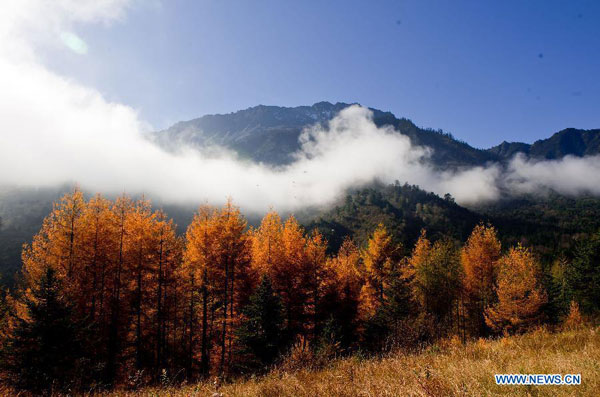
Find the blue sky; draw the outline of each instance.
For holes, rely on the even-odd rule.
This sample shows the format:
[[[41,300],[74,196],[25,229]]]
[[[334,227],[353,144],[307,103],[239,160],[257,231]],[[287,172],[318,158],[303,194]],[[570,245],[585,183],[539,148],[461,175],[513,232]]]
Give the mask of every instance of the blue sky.
[[[122,20],[110,24],[74,25],[73,32],[83,41],[84,50],[76,52],[60,46],[47,46],[40,51],[47,67],[84,84],[95,87],[109,99],[133,106],[157,130],[177,122],[210,113],[225,113],[260,104],[298,106],[323,100],[361,103],[412,119],[419,126],[443,129],[477,147],[489,147],[504,140],[532,142],[566,127],[600,128],[600,1],[281,1],[165,0],[161,1],[136,1]]]

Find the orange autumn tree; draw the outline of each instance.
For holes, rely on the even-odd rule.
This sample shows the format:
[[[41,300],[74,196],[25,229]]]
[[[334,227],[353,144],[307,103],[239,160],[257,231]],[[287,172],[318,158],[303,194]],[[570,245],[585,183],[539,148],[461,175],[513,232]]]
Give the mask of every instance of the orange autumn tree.
[[[496,301],[496,284],[499,268],[499,261],[501,254],[501,245],[494,227],[480,224],[475,227],[461,251],[461,262],[465,276],[463,284],[469,321],[473,335],[479,335],[485,331],[485,326],[484,309]]]
[[[250,244],[246,231],[246,222],[241,215],[238,208],[229,201],[220,211],[207,206],[200,207],[186,233],[186,239],[183,271],[186,279],[188,308],[186,315],[187,319],[188,371],[192,372],[197,360],[197,345],[200,344],[200,371],[207,375],[211,367],[216,367],[221,374],[231,362],[234,348],[232,327],[237,323],[240,306],[247,300],[254,281],[250,268]],[[197,329],[196,322],[200,323],[200,338]]]
[[[348,348],[356,339],[359,326],[359,314],[360,296],[364,280],[361,274],[361,258],[359,249],[350,238],[346,238],[340,247],[336,256],[328,259],[326,264],[327,270],[323,286],[324,294],[322,308],[323,313],[329,314],[339,328],[341,333],[338,337],[343,348]]]
[[[68,288],[76,288],[75,284],[70,281],[79,269],[75,269],[81,264],[80,258],[83,256],[81,218],[86,204],[82,192],[76,188],[72,193],[66,194],[61,198],[59,202],[54,204],[52,212],[44,219],[41,230],[34,237],[32,243],[24,248],[22,256],[23,264],[23,271],[26,283],[33,284],[42,277],[48,267],[54,269],[59,279],[66,279],[70,280],[64,285]]]
[[[325,272],[326,254],[326,242],[319,233],[314,233],[311,237],[307,237],[304,230],[293,216],[289,218],[283,224],[277,212],[271,211],[263,219],[259,228],[252,231],[252,268],[260,275],[267,274],[272,281],[273,286],[282,299],[286,323],[286,329],[290,338],[302,336],[305,341],[316,335],[315,318]]]
[[[326,266],[327,262],[327,242],[323,236],[318,230],[314,230],[306,239],[305,254],[305,261],[300,271],[302,276],[301,282],[302,288],[306,291],[306,295],[304,308],[305,316],[305,333],[312,338],[313,341],[317,339],[321,331],[319,324],[326,320],[327,313],[323,310],[324,302],[325,285],[334,277],[334,273]]]
[[[539,277],[539,266],[530,250],[520,246],[512,249],[500,259],[500,271],[498,277],[498,286],[497,290],[498,302],[484,310],[486,324],[496,332],[502,331],[512,333],[518,333],[529,329],[540,322],[542,318],[541,308],[547,302],[547,296],[540,284]]]
[[[575,330],[579,329],[583,326],[585,322],[581,314],[579,306],[575,301],[571,301],[568,315],[563,319],[562,328],[564,330]]]
[[[186,232],[184,259],[181,278],[186,281],[182,284],[186,310],[185,315],[185,343],[187,347],[186,369],[189,377],[194,369],[197,358],[197,345],[200,344],[200,372],[206,376],[210,370],[211,352],[211,346],[214,332],[210,313],[215,305],[214,304],[218,279],[218,271],[214,265],[217,253],[213,248],[217,246],[218,232],[216,225],[216,210],[208,206],[200,206]],[[198,310],[201,319],[199,327],[201,333],[197,332]],[[197,335],[201,335],[199,343]],[[211,326],[209,330],[209,322],[211,322]]]
[[[179,281],[178,276],[182,260],[182,239],[177,238],[174,221],[169,219],[163,211],[156,211],[154,215],[150,235],[151,243],[149,249],[149,260],[152,265],[148,278],[151,283],[147,283],[148,292],[146,308],[147,312],[149,329],[146,331],[151,337],[148,350],[154,348],[154,372],[156,376],[171,364],[168,359],[173,357],[178,350],[179,344],[176,339],[177,333],[176,329],[180,321],[177,303],[180,301],[177,286]]]
[[[421,292],[423,292],[419,285],[419,281],[417,278],[417,270],[430,266],[431,258],[430,260],[432,245],[428,238],[427,240],[425,229],[422,229],[419,237],[414,247],[411,255],[407,261],[407,265],[403,269],[403,278],[407,280],[411,286],[413,296],[416,302],[420,302],[421,306],[426,306],[425,302],[428,297]]]
[[[287,321],[287,329],[291,336],[300,334],[306,337],[306,314],[305,307],[308,297],[308,291],[303,288],[303,283],[304,275],[301,273],[307,260],[305,248],[306,244],[306,240],[303,229],[293,217],[289,217],[284,224],[282,232],[283,260],[276,264],[272,271],[272,278],[274,286],[281,294],[285,309]]]
[[[280,217],[275,211],[271,211],[262,218],[260,226],[251,232],[252,242],[251,254],[252,260],[252,266],[255,271],[261,274],[268,274],[272,281],[274,280],[275,270],[280,268],[285,256],[283,242],[283,225]]]
[[[83,265],[84,270],[78,273],[79,282],[83,289],[91,293],[86,296],[79,296],[81,306],[85,305],[91,319],[104,324],[108,317],[108,278],[112,271],[113,255],[116,249],[113,226],[114,221],[111,209],[111,202],[99,195],[97,195],[90,199],[83,212],[81,222],[82,226],[82,244],[84,251]]]
[[[171,309],[166,304],[174,301],[176,291],[173,287],[174,279],[181,260],[181,245],[175,233],[175,226],[172,220],[168,220],[162,211],[153,211],[148,200],[142,199],[133,203],[125,219],[123,251],[123,301],[130,309],[120,315],[126,324],[123,339],[132,349],[127,351],[126,357],[137,370],[145,370],[156,379],[161,371],[161,363],[166,366],[165,355],[166,347],[173,348],[173,342],[168,346],[164,334],[167,327],[173,327],[177,320],[173,315],[167,316]]]
[[[158,299],[155,292],[159,283],[158,267],[173,268],[177,266],[177,247],[175,234],[172,223],[165,230],[164,221],[158,221],[151,210],[149,201],[141,200],[135,203],[125,195],[112,202],[97,195],[87,203],[79,189],[64,196],[45,220],[42,228],[30,246],[26,247],[23,254],[25,280],[28,285],[37,281],[46,267],[54,268],[68,298],[74,305],[75,315],[83,321],[91,321],[97,336],[97,342],[94,346],[93,359],[106,360],[104,382],[111,383],[132,363],[139,369],[154,366],[156,359],[153,346],[157,345],[156,318]]]
[[[401,247],[394,244],[391,236],[383,225],[379,224],[369,239],[366,248],[362,251],[361,255],[364,267],[365,283],[361,296],[363,311],[367,316],[371,315],[375,312],[376,308],[384,304],[385,300],[385,291],[391,284],[391,277],[393,277],[400,258]]]
[[[151,260],[152,231],[155,219],[149,201],[142,199],[134,203],[133,210],[127,215],[125,228],[128,232],[126,236],[126,249],[128,281],[127,290],[128,299],[133,309],[134,318],[129,328],[129,339],[133,341],[135,352],[135,367],[139,370],[144,367],[144,362],[148,361],[146,357],[148,345],[145,340],[144,330],[149,329],[146,315],[150,306],[148,294],[151,288],[146,287],[153,285],[149,279],[152,275],[152,268],[154,264]]]
[[[223,283],[220,288],[221,314],[220,356],[219,372],[223,373],[231,364],[233,359],[233,329],[238,324],[240,309],[247,301],[251,293],[251,289],[256,282],[255,278],[250,269],[250,241],[246,231],[247,223],[241,214],[239,208],[233,205],[230,198],[218,214],[218,222],[217,227],[220,231],[218,265],[221,269]]]
[[[128,233],[127,226],[129,217],[133,211],[134,205],[130,197],[124,194],[115,200],[111,208],[112,216],[112,234],[115,241],[115,249],[112,253],[112,267],[110,275],[109,316],[107,328],[107,356],[105,382],[112,382],[121,375],[122,369],[118,363],[125,344],[130,319],[128,315],[129,297],[127,293],[131,275],[129,271],[130,259],[127,254],[129,250],[127,237]]]

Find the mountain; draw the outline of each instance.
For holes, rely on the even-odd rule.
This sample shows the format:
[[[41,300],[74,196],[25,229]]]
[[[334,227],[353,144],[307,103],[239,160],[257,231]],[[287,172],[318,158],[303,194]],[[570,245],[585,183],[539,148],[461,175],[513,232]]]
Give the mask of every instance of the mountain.
[[[303,129],[318,123],[324,125],[340,111],[353,104],[341,103],[318,102],[310,106],[286,107],[260,105],[228,114],[207,115],[192,120],[179,122],[167,129],[153,133],[154,140],[166,149],[175,149],[180,143],[200,147],[211,145],[223,146],[237,152],[241,157],[272,165],[285,165],[293,160],[292,154],[300,148],[298,138]],[[451,134],[438,130],[417,127],[413,122],[405,118],[398,118],[390,112],[369,108],[373,113],[373,121],[378,126],[391,125],[398,132],[408,136],[414,144],[433,148],[432,161],[436,166],[444,168],[464,166],[481,165],[491,161],[506,161],[519,151],[534,158],[547,159],[556,159],[567,155],[582,156],[600,153],[600,129],[586,130],[570,128],[556,133],[547,139],[539,140],[532,144],[516,142],[505,142],[486,150],[474,148],[466,143],[455,139]]]
[[[572,128],[568,128],[554,134],[549,138],[537,141],[531,144],[516,142],[509,143],[505,141],[498,145],[487,150],[492,154],[504,159],[508,159],[518,152],[522,152],[532,158],[541,159],[558,159],[568,155],[580,157],[588,155],[594,155],[600,153],[600,129],[584,130]]]
[[[332,118],[341,110],[350,105],[339,103],[334,105],[326,102],[322,102],[309,106],[303,106],[292,108],[262,105],[228,114],[207,115],[196,119],[177,123],[168,129],[154,134],[157,142],[167,148],[171,148],[180,143],[201,147],[212,145],[222,146],[236,151],[241,156],[259,162],[274,164],[284,164],[291,161],[290,154],[299,149],[298,138],[303,128],[316,123],[324,122]]]
[[[318,123],[324,124],[345,108],[352,104],[320,102],[310,106],[289,107],[267,106],[258,106],[228,114],[210,115],[187,121],[180,122],[165,130],[156,132],[153,137],[160,145],[168,149],[174,149],[181,143],[199,147],[210,145],[218,145],[234,150],[242,157],[272,165],[283,165],[293,161],[291,154],[300,149],[298,139],[303,129]],[[410,137],[414,144],[427,146],[433,149],[432,161],[439,166],[446,167],[483,164],[488,161],[499,160],[498,156],[491,152],[474,148],[463,142],[455,140],[452,135],[430,129],[421,129],[408,119],[396,117],[391,113],[372,108],[374,123],[378,126],[391,125],[397,131]]]

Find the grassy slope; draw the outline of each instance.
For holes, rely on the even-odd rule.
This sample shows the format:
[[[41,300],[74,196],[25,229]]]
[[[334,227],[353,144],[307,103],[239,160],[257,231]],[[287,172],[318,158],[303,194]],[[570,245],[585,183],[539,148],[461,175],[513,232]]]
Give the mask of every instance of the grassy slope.
[[[329,368],[315,371],[307,370],[291,373],[275,371],[263,378],[239,382],[223,386],[219,391],[224,396],[400,396],[488,396],[495,395],[518,396],[557,396],[561,395],[594,396],[600,392],[600,328],[554,334],[542,330],[521,336],[504,338],[497,340],[479,340],[463,346],[458,343],[448,342],[433,346],[418,354],[398,354],[379,359],[361,360],[352,358],[334,361]],[[582,386],[496,386],[493,377],[494,373],[582,373]],[[209,396],[216,395],[214,386],[208,382],[195,385],[176,388],[148,389],[138,392],[115,392],[109,396]]]

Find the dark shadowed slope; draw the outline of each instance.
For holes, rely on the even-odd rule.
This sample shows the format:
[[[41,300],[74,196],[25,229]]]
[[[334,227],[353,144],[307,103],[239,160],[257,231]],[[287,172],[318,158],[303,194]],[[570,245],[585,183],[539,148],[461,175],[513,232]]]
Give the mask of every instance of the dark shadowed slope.
[[[209,115],[188,121],[180,122],[165,130],[155,133],[156,140],[164,147],[173,148],[181,143],[190,144],[197,147],[212,145],[224,146],[235,151],[242,157],[273,165],[282,165],[292,161],[292,154],[300,148],[298,138],[304,128],[319,123],[325,123],[351,104],[320,102],[310,106],[289,107],[267,106],[261,105],[225,115]],[[440,166],[475,165],[498,159],[495,154],[487,151],[476,149],[463,142],[455,140],[450,134],[418,127],[408,119],[396,118],[392,113],[373,109],[373,120],[377,126],[391,125],[398,131],[410,137],[414,144],[428,146],[433,149],[433,162]]]
[[[542,159],[558,159],[568,155],[581,157],[600,153],[600,129],[584,130],[572,128],[568,128],[556,133],[549,138],[537,141],[533,144],[529,144],[517,142],[504,142],[487,150],[491,153],[505,159],[511,158],[516,153],[521,152],[533,158]]]
[[[237,152],[241,157],[273,165],[282,165],[293,161],[291,154],[300,148],[298,138],[304,128],[318,123],[325,124],[343,109],[352,104],[320,102],[310,106],[286,107],[260,105],[228,114],[207,115],[196,119],[180,122],[167,129],[154,134],[155,140],[164,147],[174,149],[179,144],[186,144],[198,147],[210,145],[223,146]],[[505,142],[486,150],[474,148],[464,142],[458,141],[452,135],[439,130],[419,128],[407,118],[397,118],[394,114],[376,109],[372,109],[374,123],[379,126],[390,125],[397,131],[410,137],[413,144],[427,146],[433,149],[432,160],[439,168],[481,165],[491,161],[508,160],[519,151],[536,158],[554,159],[569,155],[582,156],[600,153],[600,129],[584,130],[569,128],[556,133],[547,139],[537,141],[533,144],[514,142]]]

